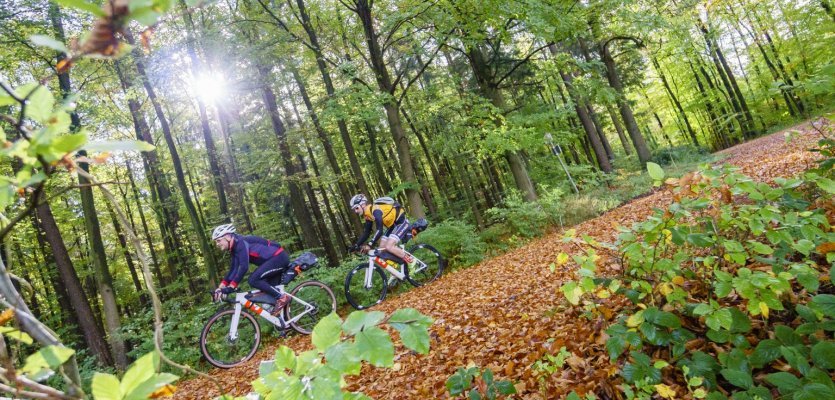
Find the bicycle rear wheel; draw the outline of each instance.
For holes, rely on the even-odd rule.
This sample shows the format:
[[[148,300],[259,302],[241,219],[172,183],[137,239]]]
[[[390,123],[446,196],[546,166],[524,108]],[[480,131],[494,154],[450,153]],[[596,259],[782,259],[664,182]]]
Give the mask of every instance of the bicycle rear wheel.
[[[220,368],[229,368],[239,365],[253,357],[260,343],[260,326],[254,317],[247,312],[241,311],[237,329],[237,337],[233,339],[230,335],[230,329],[235,310],[230,308],[219,312],[210,318],[204,327],[200,337],[200,346],[202,354],[210,364]]]
[[[288,322],[300,314],[304,314],[299,320],[289,323],[291,327],[298,332],[306,335],[311,333],[315,325],[323,318],[336,310],[337,305],[335,296],[330,288],[323,283],[316,281],[307,281],[298,285],[291,291],[291,295],[309,304],[313,308],[307,313],[307,306],[293,299],[284,310],[285,318]]]
[[[444,266],[444,261],[442,256],[435,248],[427,244],[419,244],[410,248],[408,252],[414,256],[419,260],[414,269],[408,268],[406,276],[409,282],[415,286],[421,286],[429,283],[441,276]]]
[[[368,264],[360,264],[351,270],[346,277],[345,284],[345,295],[347,300],[351,306],[358,310],[366,309],[375,305],[381,302],[385,299],[387,291],[386,275],[382,268],[376,265],[372,266],[370,286],[365,284],[366,276],[368,272]]]

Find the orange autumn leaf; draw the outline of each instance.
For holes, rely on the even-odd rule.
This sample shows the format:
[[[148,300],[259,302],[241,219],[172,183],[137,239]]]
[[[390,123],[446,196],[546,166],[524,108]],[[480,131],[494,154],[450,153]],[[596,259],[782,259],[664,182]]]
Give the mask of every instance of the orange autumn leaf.
[[[158,389],[149,395],[149,398],[154,399],[160,398],[173,395],[176,390],[176,386],[168,384]]]
[[[14,313],[13,309],[9,308],[0,313],[0,326],[4,325],[13,318],[14,314]]]
[[[817,246],[816,251],[820,254],[826,254],[831,252],[835,252],[835,242],[826,242],[828,243],[819,244],[821,245]]]

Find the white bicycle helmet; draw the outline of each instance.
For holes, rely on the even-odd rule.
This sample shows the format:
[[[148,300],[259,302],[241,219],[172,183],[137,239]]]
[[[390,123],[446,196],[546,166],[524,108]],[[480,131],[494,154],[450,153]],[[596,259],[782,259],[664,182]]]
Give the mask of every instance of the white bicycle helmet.
[[[237,232],[235,228],[232,224],[224,224],[216,227],[213,231],[211,239],[215,240],[227,234],[233,233]]]
[[[367,197],[363,194],[355,194],[351,199],[348,206],[352,208],[363,203],[367,203]]]

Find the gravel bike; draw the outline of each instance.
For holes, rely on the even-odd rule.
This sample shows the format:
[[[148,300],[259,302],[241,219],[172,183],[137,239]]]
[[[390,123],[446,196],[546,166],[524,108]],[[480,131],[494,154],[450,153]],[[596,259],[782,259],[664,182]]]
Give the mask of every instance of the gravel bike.
[[[442,274],[445,262],[440,252],[430,245],[426,244],[419,244],[410,247],[407,252],[417,259],[413,270],[401,259],[385,251],[378,249],[367,252],[368,262],[358,265],[349,272],[345,280],[345,293],[348,303],[357,310],[367,309],[383,301],[387,294],[389,287],[404,280],[416,287],[424,285],[435,280]],[[403,248],[405,243],[427,227],[426,221],[421,219],[412,224],[411,231],[400,246]],[[386,271],[392,276],[387,278]]]
[[[220,310],[210,318],[203,328],[200,338],[200,346],[202,354],[210,364],[220,368],[229,368],[239,365],[253,357],[259,346],[261,339],[261,329],[256,316],[266,321],[280,331],[282,336],[286,334],[289,327],[302,334],[310,334],[317,323],[324,317],[336,311],[337,303],[332,290],[322,282],[310,280],[299,283],[287,293],[291,299],[278,316],[272,316],[275,297],[257,290],[246,292],[231,293],[221,297],[221,301],[233,306]],[[316,258],[310,253],[305,253],[291,263],[289,268],[296,268],[297,272],[305,271],[316,265]],[[284,291],[281,285],[275,286]]]

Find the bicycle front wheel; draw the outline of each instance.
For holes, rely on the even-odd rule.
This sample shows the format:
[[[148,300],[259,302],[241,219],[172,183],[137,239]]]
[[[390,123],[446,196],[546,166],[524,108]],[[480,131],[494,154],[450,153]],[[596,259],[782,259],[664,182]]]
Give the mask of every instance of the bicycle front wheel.
[[[408,252],[418,259],[418,261],[414,268],[407,268],[407,272],[406,276],[409,282],[415,286],[421,286],[429,283],[441,276],[444,266],[444,260],[440,253],[433,247],[427,244],[419,244],[410,248]]]
[[[351,270],[346,277],[345,284],[345,295],[347,300],[351,306],[358,310],[366,309],[382,302],[385,298],[387,290],[386,275],[381,267],[374,265],[372,270],[368,270],[368,264],[360,264]],[[367,283],[367,278],[371,279]],[[370,273],[370,277],[366,275]]]
[[[202,354],[210,364],[220,368],[230,368],[239,365],[253,357],[260,343],[260,327],[254,316],[241,310],[237,328],[236,337],[230,335],[235,309],[227,309],[219,312],[210,318],[204,327],[200,337],[200,346]]]
[[[285,314],[285,320],[291,321],[298,316],[301,315],[299,319],[290,323],[290,326],[299,333],[307,335],[311,333],[315,325],[323,318],[331,313],[335,312],[337,304],[335,296],[330,288],[323,283],[316,281],[307,281],[298,285],[291,291],[291,295],[307,304],[298,301],[293,298],[284,310]]]

